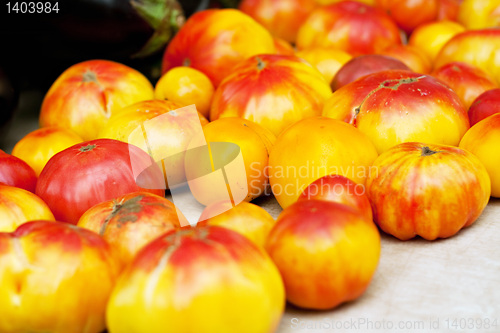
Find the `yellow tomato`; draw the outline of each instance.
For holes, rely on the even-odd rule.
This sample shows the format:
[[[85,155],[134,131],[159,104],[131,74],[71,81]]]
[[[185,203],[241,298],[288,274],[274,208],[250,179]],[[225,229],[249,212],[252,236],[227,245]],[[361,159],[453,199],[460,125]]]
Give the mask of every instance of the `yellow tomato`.
[[[439,21],[421,25],[414,30],[410,37],[408,44],[415,47],[426,54],[433,62],[442,48],[453,36],[466,30],[464,27],[458,23],[451,21]]]
[[[338,120],[319,116],[305,119],[291,126],[278,137],[269,157],[269,173],[271,188],[280,205],[285,208],[293,204],[308,185],[317,179],[326,175],[339,174],[349,178],[357,183],[364,184],[366,178],[371,171],[370,166],[378,155],[375,146],[366,136],[353,126]]]
[[[480,29],[492,27],[500,27],[500,0],[463,0],[459,8],[458,21],[464,25],[468,29]]]
[[[17,227],[26,222],[34,220],[55,220],[54,216],[45,202],[38,196],[30,192],[20,188],[4,185],[0,185],[0,232],[13,232]]]
[[[75,133],[70,130],[58,127],[45,127],[31,132],[17,142],[11,154],[23,160],[30,165],[38,176],[49,159],[57,153],[67,148],[83,141],[83,139]]]
[[[352,58],[352,56],[346,52],[338,49],[326,48],[308,48],[300,51],[295,54],[299,57],[302,58],[317,68],[320,72],[325,78],[328,83],[330,83],[337,72],[344,64]]]
[[[208,77],[198,70],[188,67],[175,67],[164,74],[157,83],[155,89],[155,98],[169,100],[184,106],[195,104],[197,109],[203,116],[208,117],[210,109],[210,105],[214,91],[213,85]]]
[[[267,237],[275,222],[272,216],[263,208],[254,204],[246,202],[242,202],[234,207],[231,202],[223,201],[206,207],[201,216],[200,221],[197,226],[210,225],[224,227],[237,232],[245,236],[259,246],[263,247]]]
[[[468,130],[458,146],[469,151],[479,158],[486,168],[491,180],[491,195],[494,197],[500,197],[500,148],[499,144],[500,140],[500,114],[494,114],[479,122]]]

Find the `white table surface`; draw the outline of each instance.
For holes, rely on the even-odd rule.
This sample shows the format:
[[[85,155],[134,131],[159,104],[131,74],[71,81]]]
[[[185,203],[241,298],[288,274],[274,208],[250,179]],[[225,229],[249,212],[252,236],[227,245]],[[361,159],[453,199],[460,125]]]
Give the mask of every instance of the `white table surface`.
[[[490,202],[479,219],[472,225],[450,238],[431,242],[419,238],[403,242],[382,232],[382,250],[379,265],[372,281],[365,294],[357,300],[327,311],[312,311],[304,310],[288,305],[279,327],[277,333],[302,332],[312,333],[319,332],[493,332],[500,332],[500,199],[491,198]],[[281,208],[273,197],[259,199],[255,202],[265,208],[275,218],[280,214]],[[493,324],[496,319],[496,326],[490,325],[489,329],[484,328],[488,323]]]

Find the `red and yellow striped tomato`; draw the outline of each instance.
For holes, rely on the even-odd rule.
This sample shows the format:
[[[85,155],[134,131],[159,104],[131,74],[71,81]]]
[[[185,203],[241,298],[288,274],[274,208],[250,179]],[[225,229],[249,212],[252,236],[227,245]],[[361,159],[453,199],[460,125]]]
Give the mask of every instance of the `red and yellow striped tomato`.
[[[457,145],[469,127],[469,122],[467,112],[456,93],[434,77],[407,71],[391,70],[372,74],[361,78],[337,90],[325,104],[322,116],[342,120],[355,126],[362,132],[368,136],[375,145],[379,154],[402,142],[416,141],[436,144]]]
[[[11,232],[24,223],[29,221],[42,219],[45,220],[54,220],[54,216],[46,203],[38,196],[21,188],[10,186],[0,184],[0,232]]]
[[[496,113],[482,120],[475,125],[465,134],[460,143],[459,147],[469,151],[475,155],[483,163],[487,170],[491,180],[491,195],[494,197],[500,198],[500,145],[500,114]]]
[[[300,58],[293,56],[271,55],[258,55],[241,62],[221,84],[217,89],[213,99],[210,117],[211,121],[225,117],[241,117],[253,121],[277,135],[287,126],[307,117],[319,115],[324,102],[332,93],[329,85],[318,70]]]
[[[487,73],[491,74],[498,84],[500,84],[500,57],[497,55],[500,48],[500,29],[486,29],[482,30],[472,30],[463,32],[456,35],[445,44],[438,55],[435,61],[435,69],[448,63],[456,61],[468,63],[478,67]]]
[[[102,237],[117,250],[122,261],[128,264],[142,247],[162,234],[170,231],[179,229],[181,225],[185,226],[189,224],[180,211],[166,198],[146,192],[135,192],[111,200],[100,203],[92,207],[83,214],[78,222],[77,226],[93,231]]]
[[[394,44],[401,44],[401,38],[399,30],[395,23],[383,10],[355,1],[342,1],[330,5],[321,7],[313,11],[300,28],[298,33],[296,46],[300,50],[313,47],[336,48],[346,51],[354,56],[365,54],[371,54],[379,52]]]
[[[457,147],[410,142],[398,145],[379,156],[372,166],[378,171],[371,173],[366,182],[367,193],[373,208],[374,220],[382,230],[402,240],[407,240],[419,235],[428,240],[451,237],[461,229],[474,223],[486,206],[490,198],[491,185],[487,170],[473,154]]]
[[[309,0],[242,0],[239,5],[239,9],[243,12],[252,17],[261,24],[275,37],[281,38],[291,43],[295,42],[298,30],[300,26],[310,13],[314,9],[318,6],[315,1]]]
[[[109,332],[118,333],[164,333],[167,327],[169,332],[184,333],[271,333],[276,331],[285,307],[284,286],[279,272],[265,251],[237,232],[222,227],[206,226],[167,233],[143,248],[122,274],[110,298],[107,309],[107,320]]]
[[[117,279],[121,266],[109,245],[94,232],[63,223],[48,221],[34,221],[22,225],[13,233],[0,233],[0,307],[2,311],[2,320],[0,320],[0,331],[5,333],[26,332],[48,332],[57,333],[80,332],[92,333],[105,331],[105,310],[108,298]]]
[[[468,109],[477,97],[486,91],[498,88],[498,86],[493,78],[484,71],[477,67],[463,62],[451,62],[434,70],[431,75],[439,79],[445,83],[456,92],[467,109]]]
[[[115,110],[140,101],[154,98],[153,87],[146,77],[139,72],[129,67],[119,63],[103,60],[90,60],[73,65],[62,73],[53,84],[47,93],[43,101],[40,114],[40,127],[57,126],[72,130],[85,140],[91,140],[97,138],[98,131],[106,126],[108,119]]]
[[[166,49],[163,57],[162,68],[163,74],[173,67],[182,66],[189,66],[201,71],[211,79],[214,86],[218,86],[223,79],[232,72],[234,66],[244,59],[257,54],[266,53],[275,53],[274,40],[268,31],[249,16],[235,9],[209,9],[194,14],[187,21],[171,41]]]
[[[362,295],[368,286],[377,268],[381,249],[379,233],[373,221],[366,219],[357,209],[338,203],[319,200],[302,200],[283,210],[270,233],[266,243],[266,249],[277,266],[284,280],[287,300],[291,303],[302,308],[321,310],[334,308],[342,303],[356,299]]]

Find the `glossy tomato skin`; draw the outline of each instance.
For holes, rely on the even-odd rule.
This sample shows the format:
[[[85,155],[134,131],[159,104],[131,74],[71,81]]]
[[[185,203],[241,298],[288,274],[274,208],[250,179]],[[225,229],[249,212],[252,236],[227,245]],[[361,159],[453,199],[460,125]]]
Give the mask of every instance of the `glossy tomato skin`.
[[[116,333],[162,333],[166,332],[185,333],[270,333],[276,331],[285,307],[285,298],[283,282],[278,270],[265,251],[237,232],[222,227],[212,226],[205,226],[166,233],[144,247],[122,273],[109,300],[106,314],[109,331]]]
[[[391,17],[395,20],[399,27],[407,33],[410,33],[419,25],[430,22],[436,19],[439,11],[439,0],[376,0],[377,6],[386,10]]]
[[[460,143],[459,147],[468,151],[475,155],[487,169],[491,180],[491,194],[493,197],[500,198],[500,144],[500,114],[496,113],[487,117],[476,124],[465,134]]]
[[[498,87],[493,78],[484,71],[477,67],[463,62],[451,62],[434,70],[431,75],[443,81],[455,91],[462,101],[467,109],[479,95],[488,90],[494,89]]]
[[[6,153],[2,150],[0,150],[0,183],[21,188],[34,193],[36,187],[37,177],[34,170],[24,161],[12,155]]]
[[[54,216],[45,202],[38,196],[28,191],[17,187],[0,184],[0,232],[11,232],[21,225],[29,221],[41,219],[46,220],[54,220]]]
[[[401,38],[399,29],[395,23],[383,10],[355,1],[343,1],[318,8],[311,13],[299,30],[296,46],[300,50],[312,47],[333,47],[346,51],[354,56],[377,53],[394,44],[401,44]]]
[[[71,130],[59,127],[43,127],[29,133],[16,143],[12,151],[12,155],[19,157],[31,166],[38,177],[43,168],[50,158],[57,153],[73,145],[85,141]]]
[[[429,240],[451,237],[461,229],[474,223],[488,203],[491,190],[491,183],[486,169],[479,159],[469,152],[456,147],[409,142],[398,145],[380,155],[373,165],[379,172],[370,174],[366,183],[367,193],[373,208],[374,220],[382,230],[402,240],[407,240],[419,236]]]
[[[496,113],[500,113],[500,87],[495,89],[489,90],[483,93],[476,98],[469,109],[468,113],[471,126],[488,117]]]
[[[433,67],[437,68],[454,61],[465,62],[476,66],[488,73],[496,80],[496,83],[500,83],[500,57],[495,56],[500,48],[500,29],[485,29],[481,30],[470,30],[457,34],[446,43],[438,54]]]
[[[275,53],[274,40],[268,31],[249,16],[237,10],[231,9],[210,9],[196,13],[190,17],[169,44],[163,56],[162,69],[163,74],[173,67],[182,66],[189,66],[201,71],[210,78],[214,86],[218,86],[225,76],[231,73],[234,66],[241,61],[251,56],[262,53]]]
[[[266,244],[266,249],[278,268],[284,280],[287,300],[291,303],[302,308],[321,310],[330,309],[336,307],[342,303],[356,299],[365,292],[376,270],[380,255],[380,235],[373,221],[368,220],[356,209],[339,203],[319,200],[300,200],[282,211],[268,237]]]
[[[270,31],[273,36],[283,39],[291,43],[295,42],[297,33],[300,26],[314,8],[318,6],[316,1],[306,0],[242,0],[238,9],[252,17]]]
[[[221,118],[230,117],[241,117],[254,122],[269,130],[276,136],[289,125],[304,118],[318,115],[325,101],[331,94],[331,90],[327,82],[318,70],[300,58],[293,56],[262,54],[247,59],[236,66],[231,75],[227,76],[215,92],[212,104],[210,116],[211,121]]]
[[[155,194],[163,196],[165,185],[162,173],[158,166],[154,164],[150,156],[139,148],[120,141],[109,139],[98,139],[77,144],[60,152],[52,157],[42,171],[35,191],[50,207],[58,221],[76,224],[81,215],[90,207],[101,202],[129,193],[143,190]],[[150,189],[141,188],[139,184]]]
[[[39,121],[41,127],[58,126],[70,129],[85,140],[92,140],[98,138],[98,131],[106,125],[109,118],[114,111],[126,106],[143,100],[152,99],[154,95],[153,87],[147,78],[135,69],[116,62],[104,60],[90,60],[75,64],[64,71],[54,82],[45,96],[41,107]]]
[[[2,320],[0,320],[0,331],[5,333],[22,332],[47,332],[58,333],[81,332],[93,333],[102,332],[105,328],[105,309],[107,300],[118,277],[121,266],[110,245],[93,232],[64,223],[52,221],[36,220],[24,224],[11,233],[0,233],[0,306],[2,310]]]
[[[168,199],[146,192],[135,192],[97,204],[85,212],[79,220],[77,226],[93,231],[98,234],[112,246],[116,249],[121,259],[125,263],[129,263],[141,248],[162,234],[174,230],[180,229],[181,226],[187,226],[188,222],[182,214]]]
[[[457,145],[469,127],[467,111],[455,92],[443,83],[432,76],[400,70],[391,70],[376,73],[363,77],[337,90],[327,101],[323,110],[323,116],[345,121],[353,125],[370,138],[377,148],[379,154],[400,143],[414,141],[438,144]]]
[[[375,54],[368,55],[364,55],[353,58],[342,66],[336,74],[331,83],[332,90],[334,91],[364,76],[386,70],[406,70],[410,71],[410,68],[401,61],[390,56]]]

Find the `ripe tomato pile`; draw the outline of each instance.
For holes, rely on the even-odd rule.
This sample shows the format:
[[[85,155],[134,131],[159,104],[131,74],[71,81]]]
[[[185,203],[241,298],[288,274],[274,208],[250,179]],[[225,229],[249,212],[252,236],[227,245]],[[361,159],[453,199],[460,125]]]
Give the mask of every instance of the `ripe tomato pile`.
[[[287,303],[309,310],[325,310],[362,297],[377,269],[381,252],[381,232],[402,241],[420,237],[428,241],[455,236],[477,220],[492,197],[500,198],[500,0],[241,0],[238,9],[208,9],[193,14],[171,40],[162,54],[162,77],[154,85],[139,71],[114,61],[91,59],[75,64],[60,74],[46,93],[39,114],[40,128],[24,136],[8,154],[0,150],[0,332],[109,333],[267,333],[276,332]],[[204,207],[197,223],[190,223],[191,211],[182,210],[169,199],[182,190],[192,194],[192,207]],[[283,209],[277,220],[252,200],[272,195]]]

